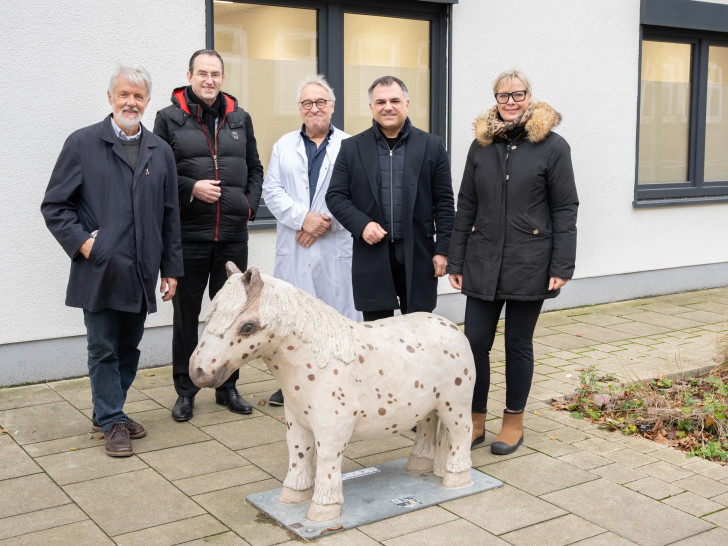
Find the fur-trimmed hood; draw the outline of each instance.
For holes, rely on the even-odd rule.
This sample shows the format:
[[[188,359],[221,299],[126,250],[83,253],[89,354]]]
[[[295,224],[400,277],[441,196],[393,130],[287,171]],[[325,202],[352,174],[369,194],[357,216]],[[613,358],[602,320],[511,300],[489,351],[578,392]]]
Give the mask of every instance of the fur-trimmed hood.
[[[531,105],[533,109],[531,116],[525,123],[526,134],[525,139],[532,143],[538,143],[543,141],[548,135],[561,121],[561,115],[549,105],[543,102],[532,102]],[[495,135],[494,125],[488,121],[494,118],[499,120],[497,105],[477,117],[474,123],[475,136],[480,146],[485,147],[492,143]]]

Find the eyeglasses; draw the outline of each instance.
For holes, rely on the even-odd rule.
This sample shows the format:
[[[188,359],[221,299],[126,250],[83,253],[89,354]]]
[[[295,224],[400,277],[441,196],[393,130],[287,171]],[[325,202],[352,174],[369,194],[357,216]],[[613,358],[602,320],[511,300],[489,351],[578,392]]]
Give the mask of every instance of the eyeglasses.
[[[526,89],[521,91],[517,91],[510,93],[495,93],[494,95],[498,104],[506,104],[511,96],[515,102],[522,102],[526,99],[527,93]]]
[[[324,108],[328,102],[334,102],[329,99],[319,99],[315,101],[305,100],[299,103],[302,108],[306,110],[311,110],[314,104],[320,110]]]
[[[204,72],[196,72],[195,76],[205,82],[208,78],[212,77],[213,81],[219,81],[221,80],[223,76],[221,73],[217,72],[210,73]]]

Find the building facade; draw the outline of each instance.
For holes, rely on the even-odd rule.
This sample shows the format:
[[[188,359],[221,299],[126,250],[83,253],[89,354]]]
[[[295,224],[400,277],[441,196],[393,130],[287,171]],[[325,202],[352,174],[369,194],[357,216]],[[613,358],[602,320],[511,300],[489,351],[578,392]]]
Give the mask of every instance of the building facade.
[[[534,99],[550,103],[564,118],[557,130],[570,143],[580,201],[576,277],[549,306],[568,307],[728,284],[728,0],[524,0],[516,6],[498,0],[418,1],[265,0],[261,1],[149,0],[129,19],[115,3],[89,0],[55,2],[9,0],[5,4],[0,89],[6,111],[0,120],[0,137],[5,154],[0,169],[6,205],[0,224],[5,255],[0,270],[2,293],[0,312],[0,386],[86,374],[86,353],[82,313],[63,306],[69,260],[46,229],[38,209],[50,174],[65,139],[75,129],[101,120],[110,111],[104,92],[115,63],[145,64],[153,76],[152,99],[143,122],[151,129],[156,111],[168,105],[172,89],[185,84],[188,58],[195,49],[215,47],[226,61],[225,89],[251,113],[264,167],[276,138],[300,125],[295,99],[296,83],[310,72],[326,73],[337,95],[334,124],[352,134],[371,124],[365,91],[372,80],[388,72],[402,78],[410,89],[410,116],[415,124],[443,137],[451,157],[453,180],[457,192],[476,116],[493,105],[491,82],[500,71],[516,67],[532,77]],[[171,305],[165,305],[149,318],[142,346],[142,366],[166,365],[171,359]],[[250,237],[249,263],[271,274],[274,265],[275,225],[263,206]],[[465,301],[442,278],[437,312],[461,321]]]

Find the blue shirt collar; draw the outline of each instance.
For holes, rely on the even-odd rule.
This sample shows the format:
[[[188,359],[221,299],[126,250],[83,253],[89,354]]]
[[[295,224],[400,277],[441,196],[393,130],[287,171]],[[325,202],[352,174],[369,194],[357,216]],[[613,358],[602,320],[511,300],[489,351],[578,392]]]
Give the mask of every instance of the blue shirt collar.
[[[136,134],[131,136],[126,135],[122,130],[116,123],[114,119],[113,114],[110,118],[112,128],[117,137],[121,140],[129,141],[139,139],[141,136],[141,122],[139,125],[138,130]]]

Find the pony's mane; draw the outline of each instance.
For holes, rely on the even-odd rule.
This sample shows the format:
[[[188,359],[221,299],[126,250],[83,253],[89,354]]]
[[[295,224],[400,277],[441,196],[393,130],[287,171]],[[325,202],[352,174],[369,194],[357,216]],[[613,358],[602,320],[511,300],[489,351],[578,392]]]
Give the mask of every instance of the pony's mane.
[[[323,302],[300,289],[286,282],[270,276],[261,274],[263,285],[258,314],[259,323],[269,328],[276,336],[284,337],[294,332],[305,343],[310,345],[320,367],[324,367],[331,356],[347,364],[352,362],[356,356],[356,347],[352,325],[356,324]],[[214,335],[222,336],[234,323],[247,303],[247,296],[241,274],[235,274],[230,277],[236,282],[227,282],[212,301],[205,320],[207,330]]]
[[[347,364],[356,358],[356,347],[354,337],[353,321],[341,315],[334,309],[319,299],[313,297],[302,290],[284,281],[265,275],[261,275],[264,281],[259,310],[259,322],[265,325],[277,336],[284,337],[294,332],[304,342],[310,344],[320,367],[324,367],[331,356]]]

